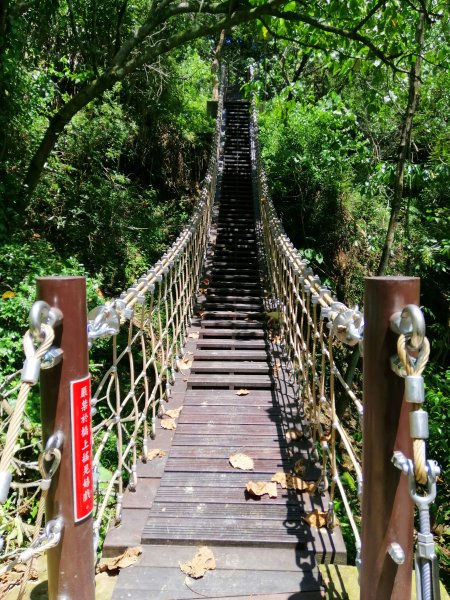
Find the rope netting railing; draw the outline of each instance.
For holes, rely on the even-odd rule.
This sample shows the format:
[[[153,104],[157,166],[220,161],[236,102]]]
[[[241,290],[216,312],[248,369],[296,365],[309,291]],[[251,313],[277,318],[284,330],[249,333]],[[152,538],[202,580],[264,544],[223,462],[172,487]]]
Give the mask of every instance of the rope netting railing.
[[[112,521],[119,523],[121,516],[123,495],[126,488],[135,489],[137,485],[137,462],[147,460],[148,440],[156,435],[156,418],[164,413],[164,401],[169,398],[175,375],[182,361],[188,328],[192,317],[206,250],[214,200],[222,136],[222,119],[226,72],[222,68],[216,123],[209,164],[200,195],[189,222],[160,260],[118,298],[111,300],[89,312],[87,327],[90,346],[99,338],[112,338],[99,342],[95,352],[95,364],[91,364],[93,461],[91,477],[86,488],[94,491],[94,545],[98,547],[101,530],[106,530]],[[0,451],[2,455],[0,466],[0,576],[48,548],[49,543],[56,545],[61,534],[58,523],[42,525],[46,491],[58,466],[59,440],[53,435],[42,449],[42,432],[34,425],[32,431],[25,407],[30,388],[40,380],[41,359],[50,366],[58,362],[52,345],[56,318],[44,302],[37,302],[30,315],[32,326],[24,338],[25,361],[22,371],[7,377],[0,385]],[[25,452],[30,459],[20,458]]]
[[[160,261],[116,300],[111,301],[91,312],[89,316],[89,339],[112,335],[112,361],[93,393],[92,405],[96,414],[93,419],[93,428],[95,452],[93,463],[99,506],[94,523],[94,531],[97,538],[112,496],[116,498],[115,521],[120,521],[121,507],[125,484],[134,489],[137,484],[136,468],[138,459],[146,460],[148,439],[156,434],[156,416],[164,410],[163,399],[168,399],[176,371],[182,358],[188,328],[194,309],[195,296],[200,284],[200,277],[207,245],[216,185],[217,168],[220,151],[223,101],[225,77],[222,73],[216,125],[210,160],[201,195],[190,221]],[[107,468],[111,447],[117,449],[118,462],[114,467]],[[108,480],[104,481],[101,476],[109,471]]]
[[[258,140],[258,123],[256,99],[252,96],[251,137],[254,173],[259,199],[261,246],[267,268],[267,280],[271,295],[272,310],[278,313],[281,343],[298,388],[298,416],[305,416],[306,426],[303,433],[312,440],[314,456],[322,465],[318,491],[329,491],[330,501],[326,517],[328,530],[333,531],[337,523],[335,509],[336,491],[354,537],[357,567],[361,567],[361,502],[363,485],[362,440],[363,403],[361,377],[356,378],[349,386],[346,380],[346,371],[358,344],[363,352],[364,317],[358,307],[351,308],[336,300],[313,271],[308,262],[289,240],[277,215],[271,198]],[[430,525],[429,508],[436,495],[436,481],[441,471],[435,462],[426,459],[426,441],[428,437],[428,415],[422,407],[425,398],[422,372],[428,360],[429,346],[422,313],[416,305],[408,305],[401,313],[392,316],[390,327],[398,336],[397,354],[391,358],[390,369],[405,380],[404,400],[411,404],[410,427],[413,449],[413,459],[408,459],[400,452],[394,452],[391,462],[408,476],[410,495],[419,511],[420,527],[415,557],[417,589],[420,598],[439,598],[439,584],[436,555]],[[403,551],[397,544],[391,544],[388,551],[392,559],[400,565],[405,558]]]
[[[308,262],[292,244],[285,233],[272,202],[258,144],[258,128],[256,104],[253,98],[252,107],[252,134],[261,219],[261,233],[268,272],[267,276],[272,292],[272,303],[279,314],[280,332],[299,390],[299,410],[306,418],[308,425],[306,433],[312,440],[316,458],[322,461],[322,472],[318,487],[320,491],[329,490],[330,501],[327,519],[328,528],[332,530],[336,523],[334,507],[335,493],[337,488],[354,535],[356,550],[360,551],[359,517],[354,510],[355,498],[350,497],[340,475],[338,464],[338,450],[341,461],[344,454],[350,463],[356,478],[355,487],[360,495],[362,487],[361,447],[354,444],[352,439],[337,411],[336,400],[338,392],[345,394],[354,406],[357,417],[354,422],[357,426],[363,413],[361,391],[351,388],[347,383],[340,363],[347,346],[352,347],[362,341],[363,317],[358,308],[350,308],[334,299],[330,291],[322,285],[320,279],[309,266]]]

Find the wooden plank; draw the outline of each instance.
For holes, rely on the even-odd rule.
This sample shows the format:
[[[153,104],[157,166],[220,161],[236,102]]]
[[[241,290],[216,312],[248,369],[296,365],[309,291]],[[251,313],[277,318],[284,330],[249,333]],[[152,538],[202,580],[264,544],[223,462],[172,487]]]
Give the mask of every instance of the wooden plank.
[[[168,461],[165,472],[196,472],[201,471],[204,473],[214,473],[235,472],[235,470],[229,463],[228,459],[198,458],[194,461],[188,458],[179,458]],[[268,459],[262,459],[256,456],[254,459],[255,469],[260,473],[265,473],[266,477],[276,472],[286,470],[290,470],[291,466],[291,462],[288,458]],[[251,478],[253,470],[247,474]],[[316,472],[316,478],[321,474]]]
[[[261,405],[270,403],[274,406],[278,406],[276,392],[272,390],[247,390],[250,392],[245,396],[238,396],[234,390],[214,390],[214,392],[202,389],[198,390],[191,390],[187,389],[185,396],[185,400],[189,400],[192,404],[196,404],[196,399],[200,403],[207,401],[212,405],[216,401],[222,400],[226,403],[236,399],[241,405],[244,397],[246,406],[250,402],[254,401],[261,404]]]
[[[178,424],[196,424],[200,426],[200,432],[207,425],[233,425],[239,428],[244,425],[256,425],[260,426],[274,424],[282,426],[284,422],[286,430],[294,425],[294,421],[282,416],[280,413],[276,414],[272,413],[271,418],[262,411],[258,413],[255,406],[253,412],[235,412],[227,414],[219,413],[210,413],[208,409],[199,412],[185,411],[178,420]]]
[[[261,362],[241,360],[236,361],[230,360],[224,360],[220,361],[216,360],[198,360],[193,363],[191,369],[191,373],[210,373],[217,374],[221,373],[252,374],[262,374],[270,372],[270,367],[267,362]]]
[[[235,433],[227,435],[226,442],[233,446],[248,447],[266,447],[270,445],[279,445],[283,447],[289,446],[286,441],[278,436],[276,432],[271,435],[265,434],[249,437],[246,433],[242,432],[238,434]],[[176,437],[178,445],[195,446],[223,446],[224,438],[213,433],[209,432],[201,432],[197,429],[196,433],[187,433],[178,428]],[[234,426],[234,432],[236,429]]]
[[[246,311],[228,310],[224,311],[207,308],[203,314],[203,320],[221,320],[225,319],[240,320],[246,320],[248,319],[252,321],[259,322],[263,320],[263,316],[260,310],[254,311],[250,310]]]
[[[205,339],[199,338],[197,341],[197,348],[206,350],[211,349],[217,349],[217,350],[230,348],[237,351],[246,349],[249,350],[266,349],[266,340],[257,338],[252,340],[229,339],[223,338],[218,339],[210,338]]]
[[[148,519],[150,507],[142,507],[140,508],[127,508],[123,510],[121,524],[117,527],[112,527],[107,533],[102,549],[102,557],[105,558],[117,556],[129,548],[139,546],[141,542],[142,531]]]
[[[222,570],[218,569],[208,572],[206,577],[196,580],[186,577],[178,567],[146,567],[134,566],[122,571],[119,583],[113,593],[112,600],[141,600],[145,598],[156,600],[182,600],[194,598],[220,598],[233,597],[257,598],[261,594],[268,594],[273,597],[273,594],[282,594],[317,593],[321,588],[321,580],[318,568],[302,572],[292,572],[282,573],[275,571],[242,571]],[[307,598],[299,596],[299,600],[311,600]],[[195,552],[194,547],[191,559]]]
[[[314,534],[307,525],[298,523],[290,528],[286,527],[281,521],[254,520],[230,518],[225,514],[216,524],[214,520],[207,519],[201,520],[182,518],[150,518],[145,525],[142,536],[142,543],[168,543],[189,542],[199,544],[222,543],[226,542],[230,544],[235,543],[252,546],[262,544],[266,546],[289,546],[294,547],[298,544],[306,544],[313,541],[315,537],[320,537],[320,533],[317,529]],[[170,531],[170,538],[167,536]]]
[[[256,329],[251,331],[247,329],[241,329],[240,331],[238,327],[216,328],[208,327],[208,329],[202,329],[198,332],[201,338],[214,338],[218,339],[227,338],[250,340],[255,339],[260,339],[265,337],[265,331],[262,329]]]
[[[240,396],[236,394],[236,390],[220,390],[196,389],[188,391],[195,393],[198,392],[208,392],[208,394],[203,396],[195,396],[191,395],[184,399],[184,406],[189,407],[215,410],[217,414],[230,413],[237,413],[241,411],[253,414],[253,411],[265,411],[269,414],[273,412],[276,413],[282,411],[292,411],[293,409],[274,402],[271,397],[263,398],[265,397],[251,397],[252,392],[269,391],[271,390],[249,390],[248,396]],[[230,396],[221,396],[215,397],[215,392],[223,392],[226,391],[230,392]]]
[[[167,462],[165,472],[181,472],[186,473],[190,472],[194,473],[201,471],[206,474],[209,473],[215,474],[234,473],[237,471],[229,463],[228,459],[197,458],[194,463],[190,458],[176,458]],[[261,459],[254,452],[254,469],[266,479],[270,480],[273,474],[280,472],[292,472],[295,461],[293,461],[287,457],[281,457],[278,459]],[[311,481],[317,481],[321,475],[321,469],[317,466],[307,461],[305,456],[304,464],[304,471],[301,477],[306,480]],[[253,471],[245,471],[248,475],[248,480],[251,480]]]
[[[253,329],[263,331],[261,327],[261,322],[259,321],[248,319],[250,320],[245,320],[220,319],[202,320],[202,328],[204,329],[208,328],[241,329]]]
[[[185,424],[198,425],[199,434],[203,431],[206,425],[234,425],[238,431],[241,426],[248,426],[252,425],[259,426],[272,425],[274,424],[282,428],[288,429],[294,426],[294,420],[290,420],[282,414],[273,414],[271,419],[268,415],[261,412],[259,414],[255,411],[256,414],[235,412],[235,414],[211,413],[206,409],[195,414],[187,410],[178,420],[178,425]],[[257,407],[251,407],[254,409]]]
[[[194,361],[212,361],[223,360],[230,361],[245,360],[260,361],[267,360],[267,352],[264,350],[250,350],[232,347],[225,350],[214,349],[210,347],[208,350],[196,350],[194,353]]]
[[[283,427],[279,423],[269,422],[264,423],[248,424],[243,424],[238,427],[234,424],[206,423],[201,424],[195,423],[183,423],[182,430],[183,435],[214,435],[221,436],[237,434],[241,438],[248,436],[273,436],[276,441],[284,437]]]
[[[246,451],[242,446],[231,446],[227,445],[223,446],[209,447],[202,446],[194,447],[188,447],[181,445],[177,445],[176,439],[170,451],[170,458],[203,458],[228,459],[231,453],[239,452],[243,452],[253,456],[252,452]],[[283,457],[292,459],[296,454],[287,449],[282,450],[278,447],[263,447],[254,452],[260,459],[277,459]]]
[[[229,488],[235,488],[244,491],[248,480],[257,481],[270,481],[266,473],[257,471],[243,472],[235,470],[233,473],[208,473],[200,472],[196,473],[182,472],[170,472],[166,471],[161,481],[161,488],[178,487],[190,487],[194,488],[205,487],[214,488],[218,494],[220,489]],[[299,496],[304,495],[308,495],[307,492],[298,492]],[[282,494],[281,489],[278,485],[278,492]]]
[[[208,300],[205,305],[206,310],[211,311],[244,311],[248,312],[252,311],[256,314],[261,314],[262,307],[262,303],[258,304],[252,303],[251,301],[247,302],[238,302],[234,303],[230,302],[227,303],[219,300],[213,301],[208,296]]]
[[[182,426],[182,431],[184,435],[191,435],[195,434],[225,436],[236,434],[236,430],[238,429],[238,434],[241,438],[245,438],[247,436],[253,436],[257,437],[262,436],[275,436],[274,438],[277,442],[279,437],[284,438],[281,426],[274,423],[270,423],[258,425],[242,425],[237,428],[236,425],[224,425],[213,423],[209,423],[202,425],[185,423]]]
[[[305,570],[312,570],[316,565],[312,555],[304,550],[281,548],[275,551],[261,547],[255,548],[250,551],[246,548],[242,548],[235,546],[215,546],[213,550],[217,565],[217,569],[236,571],[243,570],[293,572],[298,572],[300,567]],[[164,545],[145,545],[139,561],[139,566],[166,567],[174,566],[178,567],[180,562],[186,562],[192,559],[196,546],[182,544],[171,547]]]
[[[242,374],[231,375],[195,374],[191,374],[188,379],[187,386],[191,388],[197,387],[214,389],[216,387],[222,388],[235,389],[243,388],[250,389],[271,389],[273,386],[273,381],[269,375],[248,375]]]
[[[230,518],[249,520],[257,520],[261,521],[265,520],[292,523],[302,520],[305,515],[304,505],[294,504],[284,505],[280,504],[272,505],[263,505],[256,503],[251,504],[213,503],[175,503],[155,502],[151,508],[151,519],[162,518],[185,518],[188,514],[190,519],[210,519],[214,522],[214,526],[223,519],[224,515]]]
[[[191,504],[194,500],[199,503],[206,504],[217,504],[222,505],[224,496],[226,493],[226,504],[238,504],[244,507],[253,504],[264,506],[269,506],[280,505],[285,507],[289,504],[299,505],[305,513],[315,509],[324,511],[328,508],[327,502],[318,495],[311,497],[307,494],[299,495],[289,490],[283,490],[279,489],[277,498],[271,498],[265,496],[258,499],[253,497],[246,493],[244,488],[221,488],[219,491],[217,488],[207,487],[186,486],[184,487],[161,487],[158,493],[158,502],[167,504],[172,503],[181,504],[186,503]]]
[[[160,478],[149,478],[147,479],[142,479],[139,481],[135,491],[130,491],[128,488],[124,495],[123,502],[123,508],[126,509],[130,508],[134,509],[138,509],[144,506],[150,508],[154,500],[160,484]]]
[[[220,294],[207,291],[207,298],[208,302],[215,302],[230,303],[234,302],[247,303],[253,304],[255,307],[259,307],[263,306],[261,297],[256,294],[256,290],[253,295],[243,296],[236,296],[229,294],[224,293]]]
[[[189,416],[197,417],[203,415],[207,415],[213,418],[218,418],[230,416],[234,418],[240,415],[250,415],[257,418],[265,415],[270,421],[272,417],[284,415],[284,413],[279,406],[273,406],[272,404],[260,403],[247,404],[245,396],[238,396],[237,403],[233,404],[208,405],[207,402],[199,404],[188,403],[185,407],[189,407],[189,411],[186,411],[182,417]]]

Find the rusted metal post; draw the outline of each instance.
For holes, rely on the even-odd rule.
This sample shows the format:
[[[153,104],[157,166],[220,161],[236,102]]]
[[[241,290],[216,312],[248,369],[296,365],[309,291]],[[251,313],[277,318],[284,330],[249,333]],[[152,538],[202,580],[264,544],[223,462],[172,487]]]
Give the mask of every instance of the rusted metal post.
[[[397,354],[396,345],[397,336],[390,331],[390,318],[393,313],[401,310],[408,304],[419,304],[420,279],[411,277],[372,277],[365,280],[364,315],[365,319],[364,340],[363,388],[364,408],[363,431],[363,488],[362,509],[361,600],[411,600],[413,525],[413,503],[409,494],[407,479],[391,462],[394,450],[401,450],[407,457],[412,457],[412,443],[409,431],[409,406],[403,401],[404,381],[390,370],[390,356]],[[399,544],[404,553],[404,564],[397,564],[389,553],[392,543]]]
[[[63,440],[61,463],[48,493],[46,508],[46,520],[62,517],[64,524],[63,536],[60,544],[47,553],[49,600],[95,600],[93,530],[92,513],[77,521],[75,495],[76,486],[74,472],[82,465],[73,463],[73,451],[71,408],[71,382],[85,380],[88,375],[86,284],[84,277],[49,277],[37,279],[37,298],[62,311],[63,317],[62,324],[55,328],[55,345],[61,348],[64,352],[62,361],[54,367],[41,373],[41,410],[44,444],[49,437],[57,432],[62,432]],[[90,398],[88,398],[88,407],[85,418],[89,431],[89,446],[92,442],[90,432]],[[87,469],[92,477],[92,450],[90,449]],[[92,478],[88,483],[92,492]]]

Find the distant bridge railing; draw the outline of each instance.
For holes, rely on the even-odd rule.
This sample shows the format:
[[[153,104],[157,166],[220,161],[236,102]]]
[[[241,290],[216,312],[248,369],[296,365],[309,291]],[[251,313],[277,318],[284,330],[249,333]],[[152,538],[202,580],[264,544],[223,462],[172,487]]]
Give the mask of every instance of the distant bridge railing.
[[[422,407],[424,397],[422,372],[428,360],[429,348],[423,316],[419,308],[419,280],[415,278],[368,278],[365,289],[366,325],[359,307],[351,308],[336,300],[310,267],[308,262],[289,240],[273,205],[258,143],[258,122],[256,98],[252,95],[251,135],[253,170],[259,201],[261,246],[267,266],[267,281],[272,297],[271,302],[278,315],[281,339],[299,390],[298,404],[299,416],[306,417],[306,429],[303,433],[313,440],[316,459],[323,464],[317,490],[329,492],[330,503],[325,516],[328,529],[332,532],[337,525],[335,505],[337,491],[355,541],[357,565],[360,569],[361,598],[410,598],[413,537],[413,511],[415,503],[419,513],[420,527],[415,555],[417,598],[435,600],[440,597],[437,559],[430,527],[429,508],[436,495],[436,480],[441,471],[435,462],[426,459],[426,441],[428,437],[428,415]],[[351,361],[351,348],[359,345],[364,352],[363,384],[346,382],[345,371]],[[348,406],[348,410],[338,410],[340,405]],[[393,561],[397,566],[393,569],[388,562]]]
[[[24,338],[25,360],[23,369],[0,384],[1,413],[0,418],[0,575],[27,563],[19,596],[23,593],[34,556],[54,548],[64,539],[65,550],[57,549],[54,561],[49,560],[49,596],[94,598],[94,559],[102,530],[121,519],[122,499],[126,485],[133,490],[137,485],[137,459],[147,460],[148,439],[155,436],[157,413],[164,410],[162,400],[168,398],[183,352],[205,256],[214,200],[222,134],[222,119],[226,72],[222,68],[215,130],[209,164],[199,198],[189,222],[172,245],[157,263],[120,297],[94,309],[86,318],[84,278],[44,278],[38,281],[39,298],[30,313],[31,325]],[[34,430],[28,463],[21,459],[25,444],[23,434],[29,425],[27,399],[30,388],[40,380],[42,401],[43,431]],[[87,363],[87,346],[102,338],[113,338],[98,344],[95,356],[102,355],[101,363],[92,365],[90,378]],[[36,521],[30,524],[30,507],[36,503],[39,507]],[[66,571],[67,577],[62,581],[58,573]],[[70,584],[71,572],[78,574]]]

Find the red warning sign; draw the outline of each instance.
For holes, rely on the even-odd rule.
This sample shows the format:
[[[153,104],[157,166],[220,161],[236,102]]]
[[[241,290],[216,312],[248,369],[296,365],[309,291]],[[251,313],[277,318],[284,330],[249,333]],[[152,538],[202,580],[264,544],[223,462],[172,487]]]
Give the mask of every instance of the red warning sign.
[[[72,437],[73,478],[74,490],[74,522],[80,521],[90,515],[93,509],[93,485],[92,462],[92,437],[90,376],[70,383],[71,409]]]

